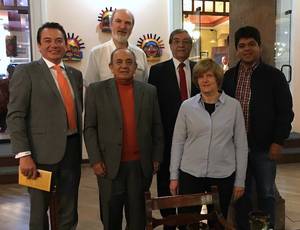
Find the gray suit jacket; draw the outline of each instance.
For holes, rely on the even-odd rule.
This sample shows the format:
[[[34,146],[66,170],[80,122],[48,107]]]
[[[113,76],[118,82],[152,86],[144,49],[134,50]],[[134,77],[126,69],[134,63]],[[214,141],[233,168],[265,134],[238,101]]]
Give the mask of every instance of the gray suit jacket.
[[[10,81],[9,89],[10,95],[8,109],[7,122],[12,144],[13,152],[17,153],[25,151],[31,151],[32,156],[36,163],[43,164],[54,164],[58,162],[63,158],[65,151],[67,136],[67,119],[64,105],[60,94],[50,71],[43,59],[23,65],[18,65]],[[69,66],[65,66],[67,74],[73,89],[76,104],[78,129],[80,134],[82,129],[82,121],[81,117],[82,109],[82,76],[81,72]]]
[[[107,170],[107,177],[111,179],[116,178],[121,160],[122,144],[122,119],[121,108],[117,89],[115,79],[108,79],[108,80],[92,84],[87,88],[85,108],[84,134],[85,142],[91,164],[102,161],[106,164]],[[134,81],[135,112],[138,143],[140,152],[142,169],[145,177],[151,178],[153,169],[152,161],[162,161],[163,149],[163,138],[162,127],[157,99],[156,91],[155,87],[145,83]]]

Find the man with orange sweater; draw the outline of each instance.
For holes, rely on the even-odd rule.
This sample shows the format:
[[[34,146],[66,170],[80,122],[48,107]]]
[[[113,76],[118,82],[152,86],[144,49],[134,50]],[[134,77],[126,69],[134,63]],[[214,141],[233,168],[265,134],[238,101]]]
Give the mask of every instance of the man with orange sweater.
[[[159,109],[155,87],[148,84],[133,80],[134,73],[137,67],[134,53],[127,49],[117,49],[112,53],[109,66],[115,78],[91,84],[87,89],[86,94],[85,123],[84,134],[87,149],[91,165],[97,177],[101,202],[101,207],[103,219],[104,229],[121,230],[122,228],[123,208],[126,207],[127,226],[129,230],[139,230],[145,228],[145,219],[144,192],[149,190],[152,179],[152,175],[156,173],[162,160],[163,146],[163,135]]]

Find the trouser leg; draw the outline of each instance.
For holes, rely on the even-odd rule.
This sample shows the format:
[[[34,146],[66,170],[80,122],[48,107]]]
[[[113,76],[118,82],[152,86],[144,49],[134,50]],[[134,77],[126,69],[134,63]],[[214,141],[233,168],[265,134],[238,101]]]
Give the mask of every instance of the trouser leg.
[[[80,168],[81,158],[80,152],[81,154],[80,136],[78,134],[67,137],[67,141],[65,155],[61,162],[59,163],[59,167],[56,176],[56,181],[58,205],[58,224],[59,230],[72,230],[76,228],[78,221],[78,189],[79,189],[81,166]]]
[[[253,164],[253,174],[255,178],[258,201],[258,208],[270,216],[270,226],[274,228],[275,220],[275,188],[276,166],[276,162],[269,159],[268,152],[258,153],[255,157],[255,161]]]
[[[49,225],[47,212],[49,204],[50,194],[50,193],[35,189],[29,188],[28,191],[29,191],[30,199],[30,212],[29,229],[32,230],[47,230],[49,229]]]
[[[127,191],[126,204],[128,212],[128,230],[138,230],[145,229],[145,225],[146,221],[145,216],[145,207],[144,192],[149,189],[149,186],[151,182],[151,178],[147,179],[144,176],[141,168],[140,161],[131,161],[126,163],[126,172],[127,170],[126,183]]]

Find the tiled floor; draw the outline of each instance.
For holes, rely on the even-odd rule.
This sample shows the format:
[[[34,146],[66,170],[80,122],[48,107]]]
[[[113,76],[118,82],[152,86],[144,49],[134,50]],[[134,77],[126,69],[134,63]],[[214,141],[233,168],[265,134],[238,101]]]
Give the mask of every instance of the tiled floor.
[[[286,217],[285,220],[286,230],[300,230],[300,163],[296,163],[294,164],[283,164],[278,166],[277,176],[276,180],[278,188],[282,197],[285,199],[285,208],[286,206],[285,213]]]
[[[28,201],[28,196],[25,188],[15,185],[0,185],[0,230],[24,230],[28,229],[27,225],[29,208]],[[277,185],[282,197],[285,199],[286,205],[286,230],[300,230],[300,163],[296,164],[284,164],[278,166]],[[86,164],[83,168],[82,178],[80,187],[79,208],[79,221],[78,230],[97,230],[102,229],[99,220],[98,195],[96,181],[90,168]],[[152,187],[152,194],[155,195],[155,180]]]

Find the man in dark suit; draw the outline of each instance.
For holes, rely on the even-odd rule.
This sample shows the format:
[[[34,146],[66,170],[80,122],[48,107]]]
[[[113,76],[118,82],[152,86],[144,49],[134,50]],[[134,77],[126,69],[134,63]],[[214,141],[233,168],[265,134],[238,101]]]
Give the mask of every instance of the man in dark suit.
[[[58,229],[75,229],[78,221],[77,206],[81,156],[81,124],[82,102],[82,72],[63,64],[62,59],[65,53],[67,43],[66,34],[62,26],[57,23],[49,22],[40,27],[37,34],[38,47],[42,56],[40,60],[23,65],[18,65],[12,77],[9,87],[10,96],[8,108],[7,120],[13,151],[19,159],[19,166],[22,174],[29,178],[34,179],[39,176],[37,169],[52,171],[52,183],[55,187],[58,200]],[[35,189],[29,188],[31,210],[30,211],[30,230],[49,229],[47,211],[49,205],[50,193]]]
[[[159,109],[155,87],[132,79],[137,67],[134,53],[128,49],[117,49],[112,53],[109,66],[115,78],[91,84],[86,91],[85,123],[84,133],[85,141],[91,165],[97,177],[99,188],[104,229],[107,230],[122,230],[123,207],[125,206],[126,210],[127,226],[129,230],[140,230],[145,228],[145,217],[144,192],[148,190],[152,180],[152,176],[158,169],[159,165],[162,160],[163,146],[163,135]]]
[[[151,67],[148,82],[156,86],[157,90],[159,104],[164,132],[165,143],[164,156],[163,162],[157,174],[157,188],[159,196],[170,196],[169,181],[170,183],[170,175],[169,170],[171,146],[174,127],[178,111],[182,101],[200,92],[192,82],[192,70],[195,63],[188,60],[192,46],[192,39],[186,30],[176,29],[170,35],[169,42],[173,57],[172,59],[155,65]],[[175,209],[161,210],[162,216],[167,216],[176,213]],[[171,227],[164,226],[164,229],[176,229]]]

